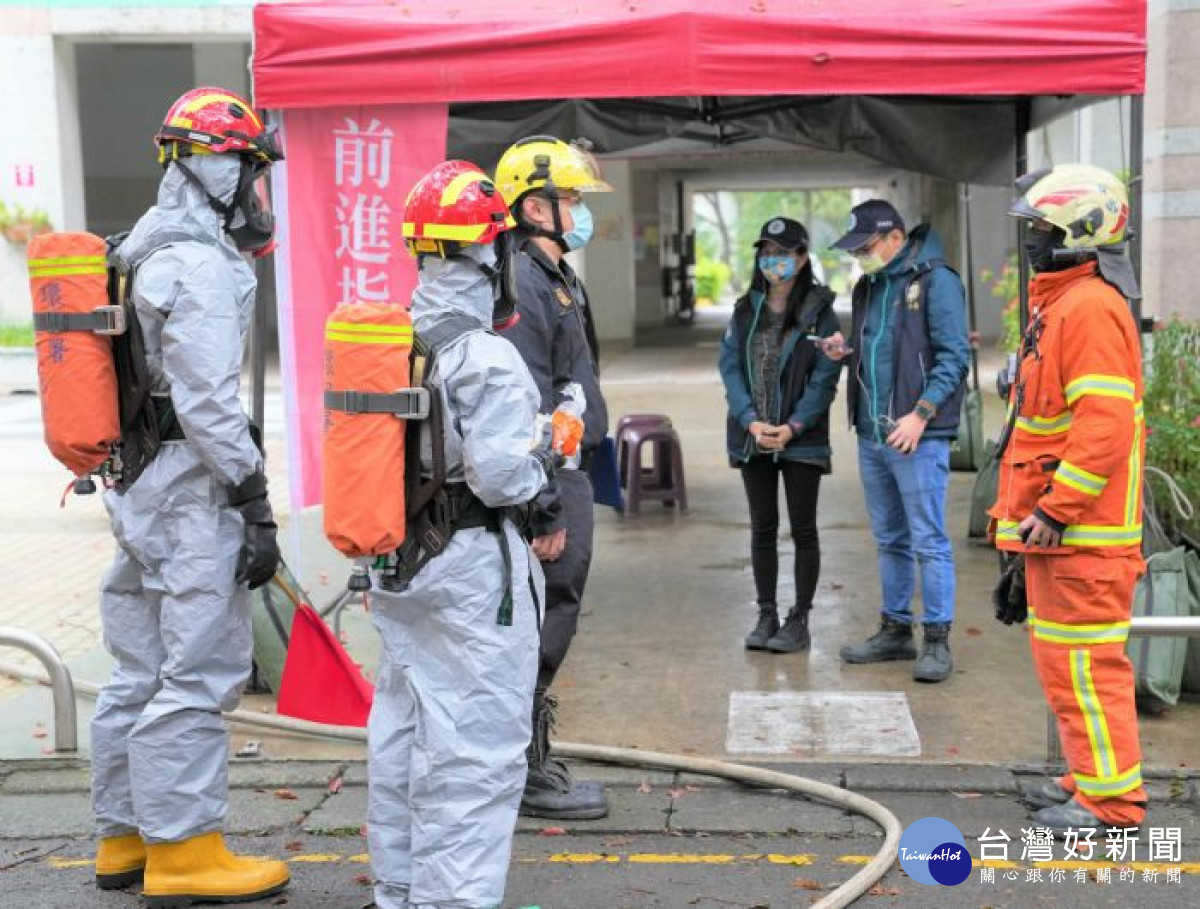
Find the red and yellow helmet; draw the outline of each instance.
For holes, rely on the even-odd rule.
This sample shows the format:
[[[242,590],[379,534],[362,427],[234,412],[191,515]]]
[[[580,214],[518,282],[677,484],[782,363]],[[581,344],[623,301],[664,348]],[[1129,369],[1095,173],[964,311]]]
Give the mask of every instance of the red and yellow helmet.
[[[516,226],[503,198],[489,177],[476,165],[460,160],[450,160],[437,165],[416,184],[410,192],[405,204],[402,233],[409,251],[414,255],[429,254],[446,257],[471,244],[490,244],[504,231]]]
[[[283,154],[273,128],[266,127],[251,105],[236,94],[217,87],[199,87],[186,92],[172,105],[155,137],[161,161],[183,154],[200,153],[222,154],[227,153],[242,154],[268,163],[283,159]]]
[[[1114,174],[1095,166],[1080,164],[1064,164],[1026,174],[1016,181],[1018,196],[1009,208],[1010,215],[1028,220],[1044,220],[1065,232],[1062,248],[1088,250],[1119,243],[1125,239],[1129,221],[1129,200],[1125,184]]]

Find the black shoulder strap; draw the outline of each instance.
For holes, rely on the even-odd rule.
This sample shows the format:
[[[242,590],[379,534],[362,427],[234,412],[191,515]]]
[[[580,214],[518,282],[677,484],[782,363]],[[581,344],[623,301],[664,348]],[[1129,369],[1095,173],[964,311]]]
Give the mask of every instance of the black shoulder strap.
[[[412,382],[426,391],[428,398],[428,416],[426,420],[430,432],[432,471],[429,480],[421,481],[421,425],[410,421],[406,427],[406,512],[411,519],[421,514],[445,485],[447,474],[445,454],[445,416],[442,405],[441,390],[433,386],[433,377],[437,356],[460,338],[470,333],[490,331],[468,316],[455,314],[438,322],[432,329],[416,333],[412,357]]]

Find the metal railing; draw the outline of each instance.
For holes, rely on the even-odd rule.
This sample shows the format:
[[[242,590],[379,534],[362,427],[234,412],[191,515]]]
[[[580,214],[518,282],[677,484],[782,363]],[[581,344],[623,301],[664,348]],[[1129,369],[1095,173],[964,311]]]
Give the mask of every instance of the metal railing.
[[[1130,637],[1200,637],[1200,616],[1139,616],[1131,618]],[[1055,713],[1047,710],[1047,733],[1046,762],[1051,765],[1064,763],[1064,758]]]
[[[14,627],[0,626],[0,646],[12,646],[28,652],[38,658],[49,676],[53,699],[54,717],[54,748],[56,752],[73,752],[78,750],[77,717],[74,685],[70,672],[56,648],[40,635]]]

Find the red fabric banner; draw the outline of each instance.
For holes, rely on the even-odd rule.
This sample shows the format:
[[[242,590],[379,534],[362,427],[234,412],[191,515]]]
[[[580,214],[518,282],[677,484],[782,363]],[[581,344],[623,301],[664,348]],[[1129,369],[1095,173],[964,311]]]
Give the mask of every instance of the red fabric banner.
[[[525,0],[382,2],[258,4],[255,8],[255,103],[271,109],[410,102],[478,102],[572,98],[732,95],[975,95],[1136,94],[1144,91],[1147,0],[769,0],[589,0],[584,4]]]
[[[275,206],[280,229],[276,265],[280,344],[286,402],[292,511],[320,503],[324,368],[324,323],[330,312],[341,302],[390,302],[407,307],[416,278],[415,264],[404,248],[401,233],[403,210],[407,194],[416,181],[444,158],[448,116],[446,105],[430,104],[289,111],[281,120],[286,159],[277,172]]]

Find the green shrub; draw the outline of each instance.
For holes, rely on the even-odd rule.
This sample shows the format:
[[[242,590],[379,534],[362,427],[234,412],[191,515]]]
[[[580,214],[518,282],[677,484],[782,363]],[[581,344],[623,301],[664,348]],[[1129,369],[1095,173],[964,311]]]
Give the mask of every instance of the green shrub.
[[[22,324],[0,325],[0,347],[8,348],[21,347],[34,347],[34,330],[31,322],[30,324]]]
[[[1146,363],[1145,405],[1147,429],[1147,464],[1157,467],[1171,475],[1196,508],[1200,510],[1200,365],[1200,323],[1174,322],[1157,325],[1151,337],[1152,350]],[[1156,496],[1160,517],[1166,526],[1176,526],[1192,535],[1200,534],[1200,515],[1184,523],[1167,507],[1168,497],[1163,494]]]
[[[696,265],[695,276],[695,292],[697,299],[704,299],[712,301],[718,300],[728,284],[731,273],[729,268],[725,263],[711,259],[700,259]]]
[[[1022,328],[1020,321],[1019,292],[1019,272],[1016,265],[1015,257],[1010,257],[998,274],[989,269],[981,269],[980,278],[988,287],[992,295],[1004,304],[1001,315],[1001,334],[997,344],[998,349],[1006,353],[1016,352],[1021,342]]]

